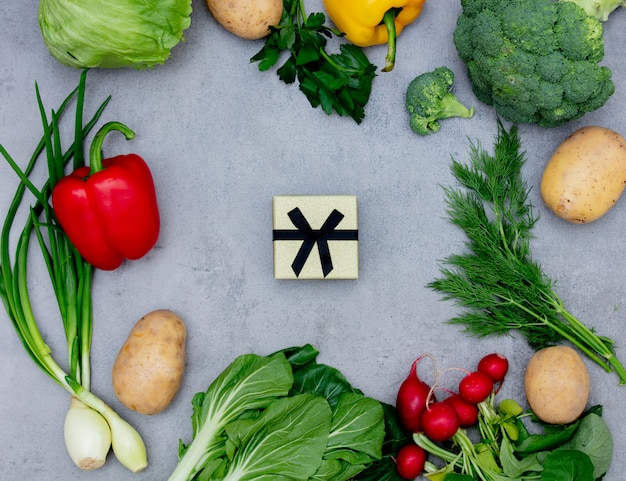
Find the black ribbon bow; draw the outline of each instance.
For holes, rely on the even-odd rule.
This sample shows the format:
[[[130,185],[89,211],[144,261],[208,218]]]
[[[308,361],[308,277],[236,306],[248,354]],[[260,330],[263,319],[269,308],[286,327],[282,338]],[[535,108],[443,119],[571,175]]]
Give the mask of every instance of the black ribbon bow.
[[[319,230],[312,229],[310,225],[298,207],[297,207],[287,213],[297,230],[273,230],[273,237],[274,241],[281,240],[302,240],[303,242],[291,266],[297,278],[298,277],[315,244],[317,244],[324,278],[333,270],[333,266],[330,252],[328,244],[328,240],[358,240],[358,230],[337,230],[335,229],[344,217],[344,214],[335,209],[331,213],[324,222]]]

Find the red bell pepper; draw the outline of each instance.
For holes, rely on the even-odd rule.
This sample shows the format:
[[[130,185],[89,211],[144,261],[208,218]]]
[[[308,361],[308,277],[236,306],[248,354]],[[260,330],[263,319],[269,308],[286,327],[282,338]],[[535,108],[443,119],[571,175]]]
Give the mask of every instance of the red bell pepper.
[[[143,257],[156,243],[160,229],[160,220],[153,178],[145,161],[136,154],[121,155],[103,160],[101,149],[104,138],[111,130],[119,130],[129,141],[135,134],[120,122],[110,122],[102,127],[95,137],[90,148],[90,165],[78,168],[57,182],[52,193],[52,207],[59,223],[80,254],[95,267],[104,270],[113,270],[120,266],[126,258],[132,260]]]

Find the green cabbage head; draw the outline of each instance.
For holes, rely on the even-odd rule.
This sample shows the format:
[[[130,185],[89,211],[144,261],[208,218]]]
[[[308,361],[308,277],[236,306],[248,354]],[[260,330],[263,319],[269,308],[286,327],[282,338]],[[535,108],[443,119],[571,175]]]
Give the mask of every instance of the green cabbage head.
[[[39,26],[45,43],[52,55],[63,64],[77,68],[109,68],[130,67],[142,69],[163,63],[170,55],[171,49],[184,39],[183,33],[190,26],[192,9],[191,0],[41,0],[38,13]]]

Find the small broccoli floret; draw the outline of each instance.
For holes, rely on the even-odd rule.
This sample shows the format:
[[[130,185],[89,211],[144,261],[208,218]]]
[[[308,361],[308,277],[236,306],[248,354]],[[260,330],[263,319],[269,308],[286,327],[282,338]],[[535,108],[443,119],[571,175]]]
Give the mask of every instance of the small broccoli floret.
[[[439,67],[432,71],[421,74],[411,81],[406,92],[406,107],[410,115],[410,125],[413,131],[421,135],[426,135],[439,131],[440,127],[439,120],[452,117],[472,118],[475,108],[468,108],[460,102],[458,98],[451,92],[454,80],[454,73],[448,67]]]
[[[464,8],[458,20],[453,38],[460,58],[466,63],[468,75],[474,93],[480,100],[495,107],[497,113],[506,120],[517,123],[531,123],[546,127],[553,127],[565,124],[603,106],[615,90],[608,67],[600,66],[604,53],[603,25],[597,17],[587,14],[580,4],[594,5],[597,12],[600,4],[609,11],[626,4],[625,0],[483,0],[482,9]]]

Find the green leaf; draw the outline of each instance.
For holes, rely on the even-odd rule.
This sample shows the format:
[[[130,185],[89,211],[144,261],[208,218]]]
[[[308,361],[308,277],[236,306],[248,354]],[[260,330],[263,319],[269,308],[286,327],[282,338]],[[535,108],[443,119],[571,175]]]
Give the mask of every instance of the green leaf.
[[[372,75],[376,70],[362,50],[353,44],[345,43],[340,44],[340,54],[334,54],[330,55],[331,59],[345,70],[349,70],[364,75]]]
[[[318,29],[324,25],[326,21],[325,13],[318,12],[316,13],[311,13],[306,20],[305,25],[307,29]]]
[[[604,475],[608,470],[611,463],[613,452],[613,441],[611,433],[605,421],[598,415],[594,413],[589,413],[582,418],[579,426],[575,434],[571,439],[561,446],[561,449],[569,450],[576,449],[588,455],[594,467],[594,478],[597,479]]]
[[[304,346],[290,347],[277,352],[283,353],[290,364],[291,364],[293,372],[304,367],[311,364],[315,364],[319,352],[315,347],[310,344],[305,344]]]
[[[498,411],[503,417],[507,419],[511,418],[516,417],[523,413],[523,409],[518,402],[512,399],[505,399],[498,404]]]
[[[513,447],[509,439],[504,435],[500,448],[500,465],[501,463],[503,473],[510,478],[520,478],[525,473],[532,471],[540,472],[543,468],[541,463],[537,459],[536,455],[531,455],[520,460],[515,457]]]
[[[338,459],[323,459],[319,469],[316,472],[308,481],[344,481],[352,479],[364,470],[367,466],[354,464]]]
[[[520,434],[518,442],[515,443],[515,451],[522,454],[528,454],[536,452],[554,449],[563,444],[573,436],[578,427],[578,421],[568,425],[564,425],[544,426],[544,434],[529,434],[527,428],[519,418],[517,424]]]
[[[313,393],[324,397],[329,403],[332,409],[336,409],[338,403],[341,396],[345,393],[360,393],[360,391],[352,387],[343,374],[335,368],[322,364],[309,365],[306,369],[300,369],[294,373],[294,381],[292,393]]]
[[[281,50],[287,50],[292,49],[297,39],[297,34],[295,28],[291,26],[288,27],[282,28],[279,32],[278,36],[277,45]]]
[[[502,469],[496,460],[495,453],[491,450],[489,446],[484,445],[480,445],[476,447],[476,459],[482,470],[488,470],[493,472],[498,473],[502,472]]]
[[[318,79],[320,84],[324,85],[329,94],[339,90],[348,85],[348,79],[342,75],[338,76],[333,76],[331,73],[324,70],[321,70],[314,73],[315,78]]]
[[[397,472],[394,460],[391,455],[386,455],[379,461],[375,463],[351,479],[355,481],[403,481],[403,479]]]
[[[339,101],[339,97],[335,95],[332,91],[327,88],[320,88],[319,91],[319,101],[321,106],[325,113],[330,114],[333,112],[333,108],[339,115],[346,115],[348,112],[344,105]]]
[[[365,454],[366,458],[362,461],[368,463],[382,457],[382,446],[385,435],[384,426],[384,414],[381,404],[372,398],[364,397],[361,393],[345,392],[339,398],[336,407],[333,412],[331,430],[328,441],[327,451],[325,457],[330,458],[341,458],[345,456],[347,450]]]
[[[235,359],[211,384],[203,397],[197,424],[201,429],[207,421],[218,422],[224,425],[231,421],[245,411],[265,408],[269,405],[278,397],[287,395],[293,383],[293,377],[291,368],[284,355],[279,354],[267,357],[260,356],[253,354],[245,354]]]
[[[208,481],[216,479],[223,478],[225,474],[227,465],[226,459],[221,458],[211,459],[203,465],[202,469],[197,477],[194,481]]]
[[[330,429],[332,413],[326,400],[321,397],[310,394],[303,394],[278,399],[271,404],[256,421],[246,426],[245,431],[239,438],[239,445],[231,464],[224,479],[230,481],[269,481],[283,479],[305,479],[313,475],[319,466],[325,449]]]
[[[296,74],[297,72],[296,67],[296,63],[293,57],[289,57],[282,66],[278,70],[277,72],[280,79],[287,84],[295,83],[296,79]]]
[[[274,66],[277,62],[280,56],[281,50],[275,46],[271,45],[268,45],[264,48],[251,59],[251,61],[258,61],[259,63],[258,67],[260,71],[265,71]]]
[[[204,401],[205,396],[205,392],[198,392],[193,396],[192,401],[192,405],[193,411],[191,421],[192,419],[193,436],[195,437],[197,433],[200,429],[203,422],[202,406]]]
[[[593,470],[593,465],[588,456],[580,451],[574,450],[557,450],[548,455],[544,461],[543,470],[541,474],[541,481],[594,481]]]
[[[315,46],[307,45],[303,45],[301,49],[298,52],[296,60],[296,65],[304,65],[315,62],[319,60],[321,56],[319,52],[319,48]]]
[[[517,441],[519,437],[519,430],[515,422],[511,420],[507,421],[502,421],[500,425],[503,430],[505,431],[507,436],[513,441]]]
[[[393,456],[395,456],[401,447],[412,441],[412,436],[401,425],[395,406],[385,403],[381,403],[384,416],[384,426],[385,436],[382,447],[383,457],[378,461],[376,461],[354,478],[355,480],[368,481],[401,481],[402,479],[397,473]]]
[[[284,83],[289,84],[294,83],[296,79],[296,69],[295,60],[292,56],[286,60],[286,61],[277,71],[279,77]]]
[[[448,473],[443,477],[443,481],[475,481],[473,477],[469,475],[462,474],[456,473]]]
[[[400,448],[412,440],[412,434],[405,430],[401,423],[395,406],[387,403],[381,403],[383,409],[385,425],[385,439],[383,445],[383,453],[386,454],[392,453],[394,454],[398,452]]]
[[[304,74],[300,80],[300,90],[304,93],[312,107],[318,107],[320,104],[320,91],[319,86],[315,79],[312,75]],[[330,113],[327,110],[326,113]]]

